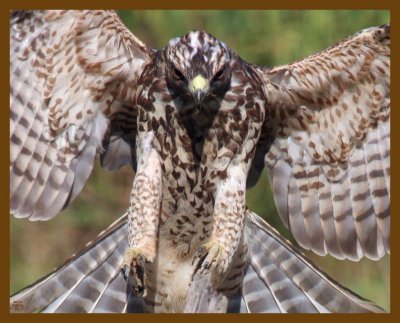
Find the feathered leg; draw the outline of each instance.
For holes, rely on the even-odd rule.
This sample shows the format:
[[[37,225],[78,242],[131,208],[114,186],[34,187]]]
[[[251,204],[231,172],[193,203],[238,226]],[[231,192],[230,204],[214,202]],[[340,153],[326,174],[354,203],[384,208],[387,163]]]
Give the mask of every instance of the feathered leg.
[[[131,196],[131,204],[128,213],[128,225],[129,247],[126,252],[124,258],[122,271],[124,278],[128,280],[133,287],[135,292],[141,293],[145,293],[146,275],[144,268],[146,263],[150,263],[154,261],[156,255],[157,243],[157,236],[159,221],[162,185],[161,168],[159,157],[156,151],[152,146],[152,142],[154,134],[150,132],[143,135],[138,140],[137,148],[139,159],[137,173],[134,180]]]

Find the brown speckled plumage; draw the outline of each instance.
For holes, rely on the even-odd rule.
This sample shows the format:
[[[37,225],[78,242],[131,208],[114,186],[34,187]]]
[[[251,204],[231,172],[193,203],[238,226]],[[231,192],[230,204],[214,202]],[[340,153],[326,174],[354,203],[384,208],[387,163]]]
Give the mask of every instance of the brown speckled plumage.
[[[79,193],[91,172],[95,155],[100,155],[103,167],[111,170],[130,163],[136,171],[127,217],[110,228],[80,254],[43,281],[13,296],[12,300],[25,300],[28,310],[71,311],[225,312],[230,311],[250,312],[377,311],[376,307],[348,292],[324,276],[266,224],[246,208],[246,187],[254,185],[264,167],[268,168],[276,205],[283,222],[290,228],[300,245],[319,254],[357,260],[364,256],[377,260],[390,251],[390,140],[390,31],[388,26],[367,29],[325,51],[293,64],[270,69],[248,64],[222,42],[203,31],[193,31],[182,37],[171,40],[166,47],[158,51],[150,49],[127,30],[114,12],[101,11],[14,12],[11,17],[10,108],[10,191],[11,211],[15,216],[38,220],[50,219],[69,204]],[[113,261],[108,272],[103,263],[84,259],[85,254],[101,254],[104,249]],[[127,300],[113,296],[125,284],[118,272],[121,265],[128,283]],[[86,280],[90,273],[103,273],[108,281]],[[72,289],[58,286],[67,276],[75,282]],[[282,257],[290,257],[293,267],[284,267]],[[76,269],[82,261],[87,261],[90,270]],[[75,292],[101,288],[90,295]],[[288,289],[284,292],[277,290],[277,281]],[[45,302],[48,290],[54,294]],[[87,303],[79,302],[82,297],[87,297]]]

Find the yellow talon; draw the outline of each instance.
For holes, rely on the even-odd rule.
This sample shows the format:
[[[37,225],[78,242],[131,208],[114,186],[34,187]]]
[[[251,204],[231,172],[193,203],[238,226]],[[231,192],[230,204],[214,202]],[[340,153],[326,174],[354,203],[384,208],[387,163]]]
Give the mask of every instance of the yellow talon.
[[[131,247],[129,248],[128,248],[124,255],[123,262],[123,266],[130,266],[132,262],[140,256],[143,256],[143,251],[142,253],[141,249],[135,247]]]
[[[195,272],[199,271],[202,273],[211,270],[216,267],[223,251],[223,247],[219,243],[214,241],[209,241],[211,242],[206,243],[199,248],[195,254],[193,261],[193,263],[197,262]]]

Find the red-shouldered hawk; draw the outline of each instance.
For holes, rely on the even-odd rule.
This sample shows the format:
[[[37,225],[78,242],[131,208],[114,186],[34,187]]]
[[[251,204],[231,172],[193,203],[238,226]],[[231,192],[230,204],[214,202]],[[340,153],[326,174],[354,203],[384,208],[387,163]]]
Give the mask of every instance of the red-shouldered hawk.
[[[24,311],[42,310],[53,312],[137,311],[156,312],[253,312],[380,311],[374,305],[355,296],[321,274],[262,220],[246,208],[246,188],[254,185],[264,167],[268,169],[278,213],[300,245],[319,254],[358,260],[363,256],[377,260],[390,251],[390,27],[384,26],[366,29],[322,52],[295,63],[271,69],[249,64],[223,43],[204,31],[192,31],[182,37],[173,39],[162,50],[152,50],[129,32],[114,12],[102,11],[12,12],[10,34],[10,202],[13,215],[34,220],[48,220],[74,200],[90,175],[96,155],[100,155],[103,166],[111,170],[130,163],[136,171],[127,216],[116,223],[80,254],[46,278],[12,297],[11,302],[24,301]],[[128,292],[119,272],[120,267],[128,284]]]

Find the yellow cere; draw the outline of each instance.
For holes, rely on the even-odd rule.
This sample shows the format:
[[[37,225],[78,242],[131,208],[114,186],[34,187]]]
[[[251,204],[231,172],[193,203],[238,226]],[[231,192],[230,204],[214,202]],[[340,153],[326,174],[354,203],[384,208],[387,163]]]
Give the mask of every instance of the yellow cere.
[[[207,84],[207,83],[206,79],[202,76],[201,75],[197,75],[192,81],[192,85],[194,90],[204,90]]]

